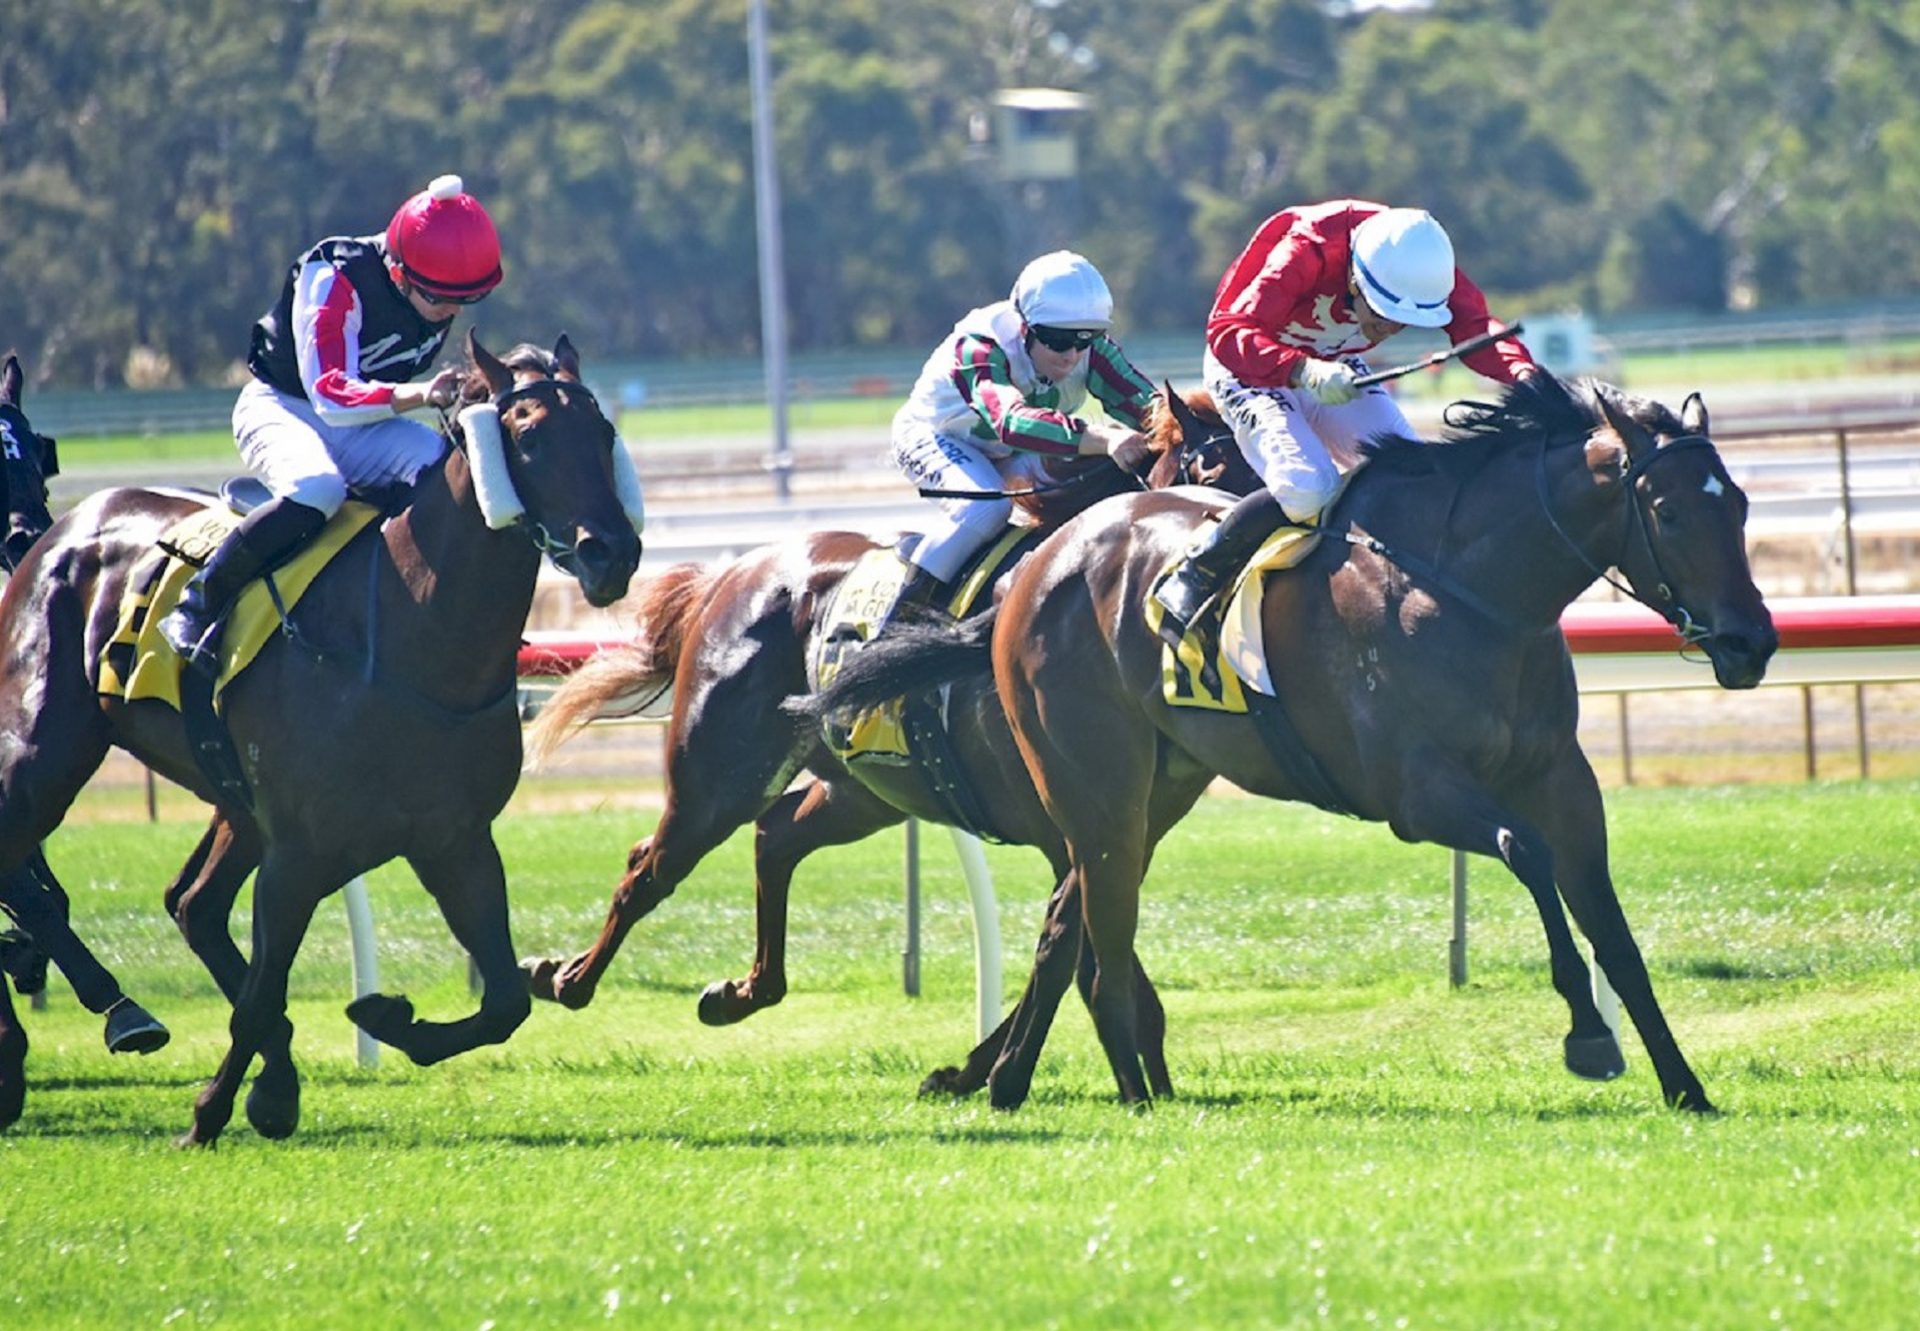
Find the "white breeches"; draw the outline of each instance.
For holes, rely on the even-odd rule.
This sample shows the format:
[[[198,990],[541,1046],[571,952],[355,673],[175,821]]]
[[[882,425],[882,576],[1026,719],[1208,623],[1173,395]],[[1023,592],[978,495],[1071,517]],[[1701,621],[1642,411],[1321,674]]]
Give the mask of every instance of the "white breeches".
[[[1029,483],[1044,484],[1042,454],[1018,453],[1003,459],[993,459],[977,446],[920,426],[907,426],[895,435],[891,451],[893,461],[918,488],[995,493]],[[972,554],[993,539],[1005,528],[1015,507],[1010,499],[947,498],[931,500],[937,512],[919,541],[907,556],[910,562],[944,582],[951,582]]]
[[[421,471],[438,460],[446,445],[440,435],[428,425],[398,416],[364,425],[338,426],[325,424],[306,400],[293,397],[255,379],[241,391],[233,412],[233,431],[242,460],[276,494],[331,515],[344,503],[350,487],[375,487],[395,483],[411,483]]]
[[[1412,428],[1394,399],[1380,386],[1368,388],[1352,401],[1338,406],[1321,405],[1305,392],[1291,388],[1253,387],[1240,383],[1209,353],[1203,361],[1203,380],[1250,466],[1257,472],[1294,523],[1316,519],[1338,491],[1342,477],[1360,461],[1360,443],[1380,433],[1411,436]],[[1363,374],[1365,365],[1349,360]]]

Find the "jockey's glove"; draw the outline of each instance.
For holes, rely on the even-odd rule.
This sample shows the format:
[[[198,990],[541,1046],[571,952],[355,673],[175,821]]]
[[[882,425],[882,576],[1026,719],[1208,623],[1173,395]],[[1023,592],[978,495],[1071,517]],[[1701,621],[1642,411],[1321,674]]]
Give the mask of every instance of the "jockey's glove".
[[[1357,375],[1353,367],[1341,362],[1309,358],[1302,361],[1296,379],[1297,386],[1323,405],[1337,406],[1352,401],[1361,392],[1355,382]]]

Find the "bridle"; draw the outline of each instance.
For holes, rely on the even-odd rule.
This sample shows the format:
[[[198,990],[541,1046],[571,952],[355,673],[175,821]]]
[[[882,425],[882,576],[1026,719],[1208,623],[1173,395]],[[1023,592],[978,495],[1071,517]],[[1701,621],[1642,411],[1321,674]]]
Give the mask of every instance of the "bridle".
[[[501,414],[504,428],[504,414],[507,407],[520,400],[538,400],[553,405],[552,398],[564,390],[567,394],[580,396],[605,423],[605,414],[591,391],[580,381],[547,375],[517,383],[510,389],[491,399],[491,403]],[[551,558],[562,571],[572,572],[578,558],[578,542],[566,542],[555,536],[550,529],[526,511],[513,520],[513,527],[527,537],[539,554]],[[444,431],[450,439],[459,439],[459,433],[447,409],[441,408],[441,415]],[[508,463],[511,472],[512,460],[509,456]]]
[[[1693,433],[1677,436],[1644,452],[1630,464],[1622,479],[1626,497],[1628,531],[1620,560],[1614,561],[1613,568],[1621,567],[1636,538],[1655,574],[1657,602],[1601,565],[1565,529],[1555,515],[1548,492],[1545,463],[1546,449],[1544,442],[1536,466],[1537,490],[1543,510],[1552,529],[1592,573],[1632,599],[1653,610],[1674,627],[1687,646],[1696,646],[1713,635],[1710,627],[1698,621],[1679,600],[1650,531],[1638,485],[1656,463],[1682,450],[1703,447],[1714,450],[1712,440],[1703,434]]]

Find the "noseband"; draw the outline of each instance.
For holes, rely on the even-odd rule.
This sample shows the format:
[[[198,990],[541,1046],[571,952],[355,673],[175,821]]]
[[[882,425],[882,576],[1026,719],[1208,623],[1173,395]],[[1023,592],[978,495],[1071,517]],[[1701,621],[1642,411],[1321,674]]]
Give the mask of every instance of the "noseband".
[[[1697,645],[1713,635],[1711,629],[1695,619],[1673,592],[1672,583],[1651,534],[1637,485],[1659,461],[1683,449],[1714,446],[1710,438],[1701,434],[1680,435],[1652,448],[1633,461],[1623,476],[1627,499],[1629,549],[1635,537],[1646,554],[1656,576],[1658,602],[1615,576],[1591,557],[1559,523],[1549,498],[1545,469],[1546,448],[1543,444],[1536,469],[1537,488],[1542,507],[1552,528],[1594,574],[1668,621],[1688,646]],[[1624,555],[1614,566],[1624,563]]]
[[[548,376],[519,383],[492,399],[492,403],[502,414],[502,429],[506,407],[520,400],[541,400],[552,406],[551,397],[564,390],[570,395],[579,395],[604,420],[605,416],[593,394],[580,382]],[[578,542],[565,542],[554,536],[546,526],[523,511],[512,525],[527,536],[539,554],[549,557],[564,571],[572,572],[578,553]],[[455,434],[444,410],[442,416],[450,437]]]

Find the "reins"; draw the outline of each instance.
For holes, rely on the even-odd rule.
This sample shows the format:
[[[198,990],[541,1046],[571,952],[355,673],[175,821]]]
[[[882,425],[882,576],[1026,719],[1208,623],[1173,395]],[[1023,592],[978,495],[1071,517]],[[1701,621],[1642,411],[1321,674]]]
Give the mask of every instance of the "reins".
[[[1575,552],[1587,569],[1619,591],[1657,613],[1674,628],[1687,646],[1696,646],[1711,635],[1711,629],[1695,620],[1674,594],[1670,578],[1651,535],[1638,494],[1638,485],[1655,463],[1682,449],[1700,447],[1714,448],[1711,439],[1698,433],[1678,436],[1643,453],[1625,472],[1622,481],[1627,500],[1629,540],[1636,535],[1654,570],[1659,603],[1596,562],[1559,522],[1549,501],[1545,471],[1545,448],[1543,444],[1536,468],[1536,489],[1550,526],[1568,547]]]
[[[1655,573],[1659,602],[1644,594],[1594,559],[1563,526],[1553,510],[1546,477],[1547,440],[1543,439],[1535,461],[1536,493],[1549,526],[1593,575],[1661,616],[1683,640],[1683,648],[1697,646],[1713,634],[1678,601],[1638,497],[1638,485],[1655,463],[1681,449],[1713,446],[1711,439],[1701,434],[1680,435],[1641,454],[1622,475],[1628,511],[1628,542],[1636,535]],[[1503,610],[1444,572],[1437,563],[1398,550],[1355,526],[1343,535],[1348,544],[1365,549],[1419,578],[1431,582],[1487,620],[1514,630],[1522,628]]]

